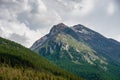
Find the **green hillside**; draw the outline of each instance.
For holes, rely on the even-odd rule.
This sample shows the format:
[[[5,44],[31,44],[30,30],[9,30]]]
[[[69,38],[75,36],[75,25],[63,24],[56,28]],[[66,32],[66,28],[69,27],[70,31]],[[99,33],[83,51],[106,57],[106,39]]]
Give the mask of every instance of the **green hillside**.
[[[0,39],[0,80],[83,80],[83,79],[76,76],[70,73],[65,71],[58,68],[54,65],[52,64],[42,57],[28,49],[14,42],[1,38]]]

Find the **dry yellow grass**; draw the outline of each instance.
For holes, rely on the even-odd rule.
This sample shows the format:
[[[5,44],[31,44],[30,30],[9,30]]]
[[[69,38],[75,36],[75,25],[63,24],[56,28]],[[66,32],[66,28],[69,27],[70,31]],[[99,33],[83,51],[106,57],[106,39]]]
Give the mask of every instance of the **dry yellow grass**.
[[[58,76],[54,76],[54,75],[43,72],[33,71],[35,70],[29,69],[24,69],[20,68],[22,69],[18,68],[4,67],[0,67],[0,80],[66,80],[63,78]]]

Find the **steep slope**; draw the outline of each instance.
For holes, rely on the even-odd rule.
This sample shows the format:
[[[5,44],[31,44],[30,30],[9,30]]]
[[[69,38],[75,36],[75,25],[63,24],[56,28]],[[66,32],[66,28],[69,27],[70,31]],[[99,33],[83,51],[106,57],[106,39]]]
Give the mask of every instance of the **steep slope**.
[[[75,27],[74,25],[72,29],[73,29],[76,33],[79,37],[81,39],[91,47],[98,53],[111,59],[116,61],[116,62],[120,63],[120,43],[112,39],[107,38],[96,32],[85,27],[81,25],[75,25]]]
[[[35,42],[31,48],[33,50],[41,55],[45,57],[49,60],[62,68],[74,73],[78,75],[88,79],[89,80],[118,80],[120,79],[119,74],[120,76],[120,70],[119,66],[120,58],[120,50],[119,52],[120,47],[120,43],[114,40],[106,38],[98,33],[85,27],[82,25],[76,25],[72,27],[69,27],[65,25],[62,23],[61,23],[57,25],[54,25],[49,34],[46,35]],[[117,52],[117,54],[115,50],[119,51]]]
[[[52,64],[42,57],[28,49],[14,42],[1,38],[0,39],[0,80],[83,80],[83,79],[76,76],[59,68],[58,68],[54,65]]]

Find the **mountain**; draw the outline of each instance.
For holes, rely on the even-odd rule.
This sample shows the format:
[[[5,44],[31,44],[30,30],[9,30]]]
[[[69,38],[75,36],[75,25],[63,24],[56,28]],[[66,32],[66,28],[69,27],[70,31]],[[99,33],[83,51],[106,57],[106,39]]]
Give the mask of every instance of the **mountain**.
[[[28,49],[14,42],[4,39],[0,37],[0,80],[83,80],[83,79],[76,76],[66,71],[61,69],[54,65],[50,62],[45,59],[39,55]]]
[[[73,73],[83,77],[87,79],[88,80],[120,80],[120,43],[112,39],[107,38],[96,32],[80,24],[70,27],[62,23],[53,26],[49,33],[38,40],[32,45],[31,50],[35,51],[36,52],[43,56],[53,63],[60,67]]]

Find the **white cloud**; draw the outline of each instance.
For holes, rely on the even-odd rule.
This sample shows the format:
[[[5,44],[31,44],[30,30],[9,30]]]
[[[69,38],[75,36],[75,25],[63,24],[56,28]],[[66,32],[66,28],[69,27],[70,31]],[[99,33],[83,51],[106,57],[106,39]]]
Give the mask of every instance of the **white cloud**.
[[[35,31],[34,30],[30,30],[24,23],[14,22],[0,21],[0,32],[1,32],[0,36],[2,36],[2,37],[10,39],[19,43],[26,46],[27,47],[29,47],[31,44],[32,46],[32,44],[36,39],[40,38],[42,34],[41,33],[39,30]]]
[[[115,6],[113,2],[109,3],[109,4],[107,8],[107,12],[109,15],[113,15],[115,11]]]
[[[47,7],[51,10],[54,10],[56,12],[64,19],[64,17],[71,16],[71,17],[78,16],[82,16],[80,17],[85,16],[89,14],[90,14],[90,12],[94,9],[95,3],[99,0],[68,0],[70,1],[66,0],[55,0],[57,1],[53,0],[48,0],[50,1],[46,0],[43,0],[43,1]]]
[[[0,0],[0,36],[2,36],[2,37],[10,39],[19,43],[27,47],[30,47],[34,41],[41,37],[41,36],[45,35],[48,30],[49,28],[46,26],[51,26],[51,24],[55,24],[56,23],[57,25],[57,21],[60,21],[61,19],[59,15],[55,12],[54,11],[50,11],[48,14],[47,9],[47,8],[42,1],[43,0],[35,0],[37,1],[31,0],[11,0],[13,1],[9,0]],[[47,27],[48,29],[46,29]]]
[[[120,43],[120,34],[116,34],[118,35],[114,36],[114,39],[118,40]]]
[[[81,16],[89,14],[91,11],[92,13],[92,9],[93,10],[95,5],[95,1],[93,0],[82,0],[81,4],[81,8],[80,13],[83,15]],[[79,8],[80,7],[76,8],[79,9]]]

